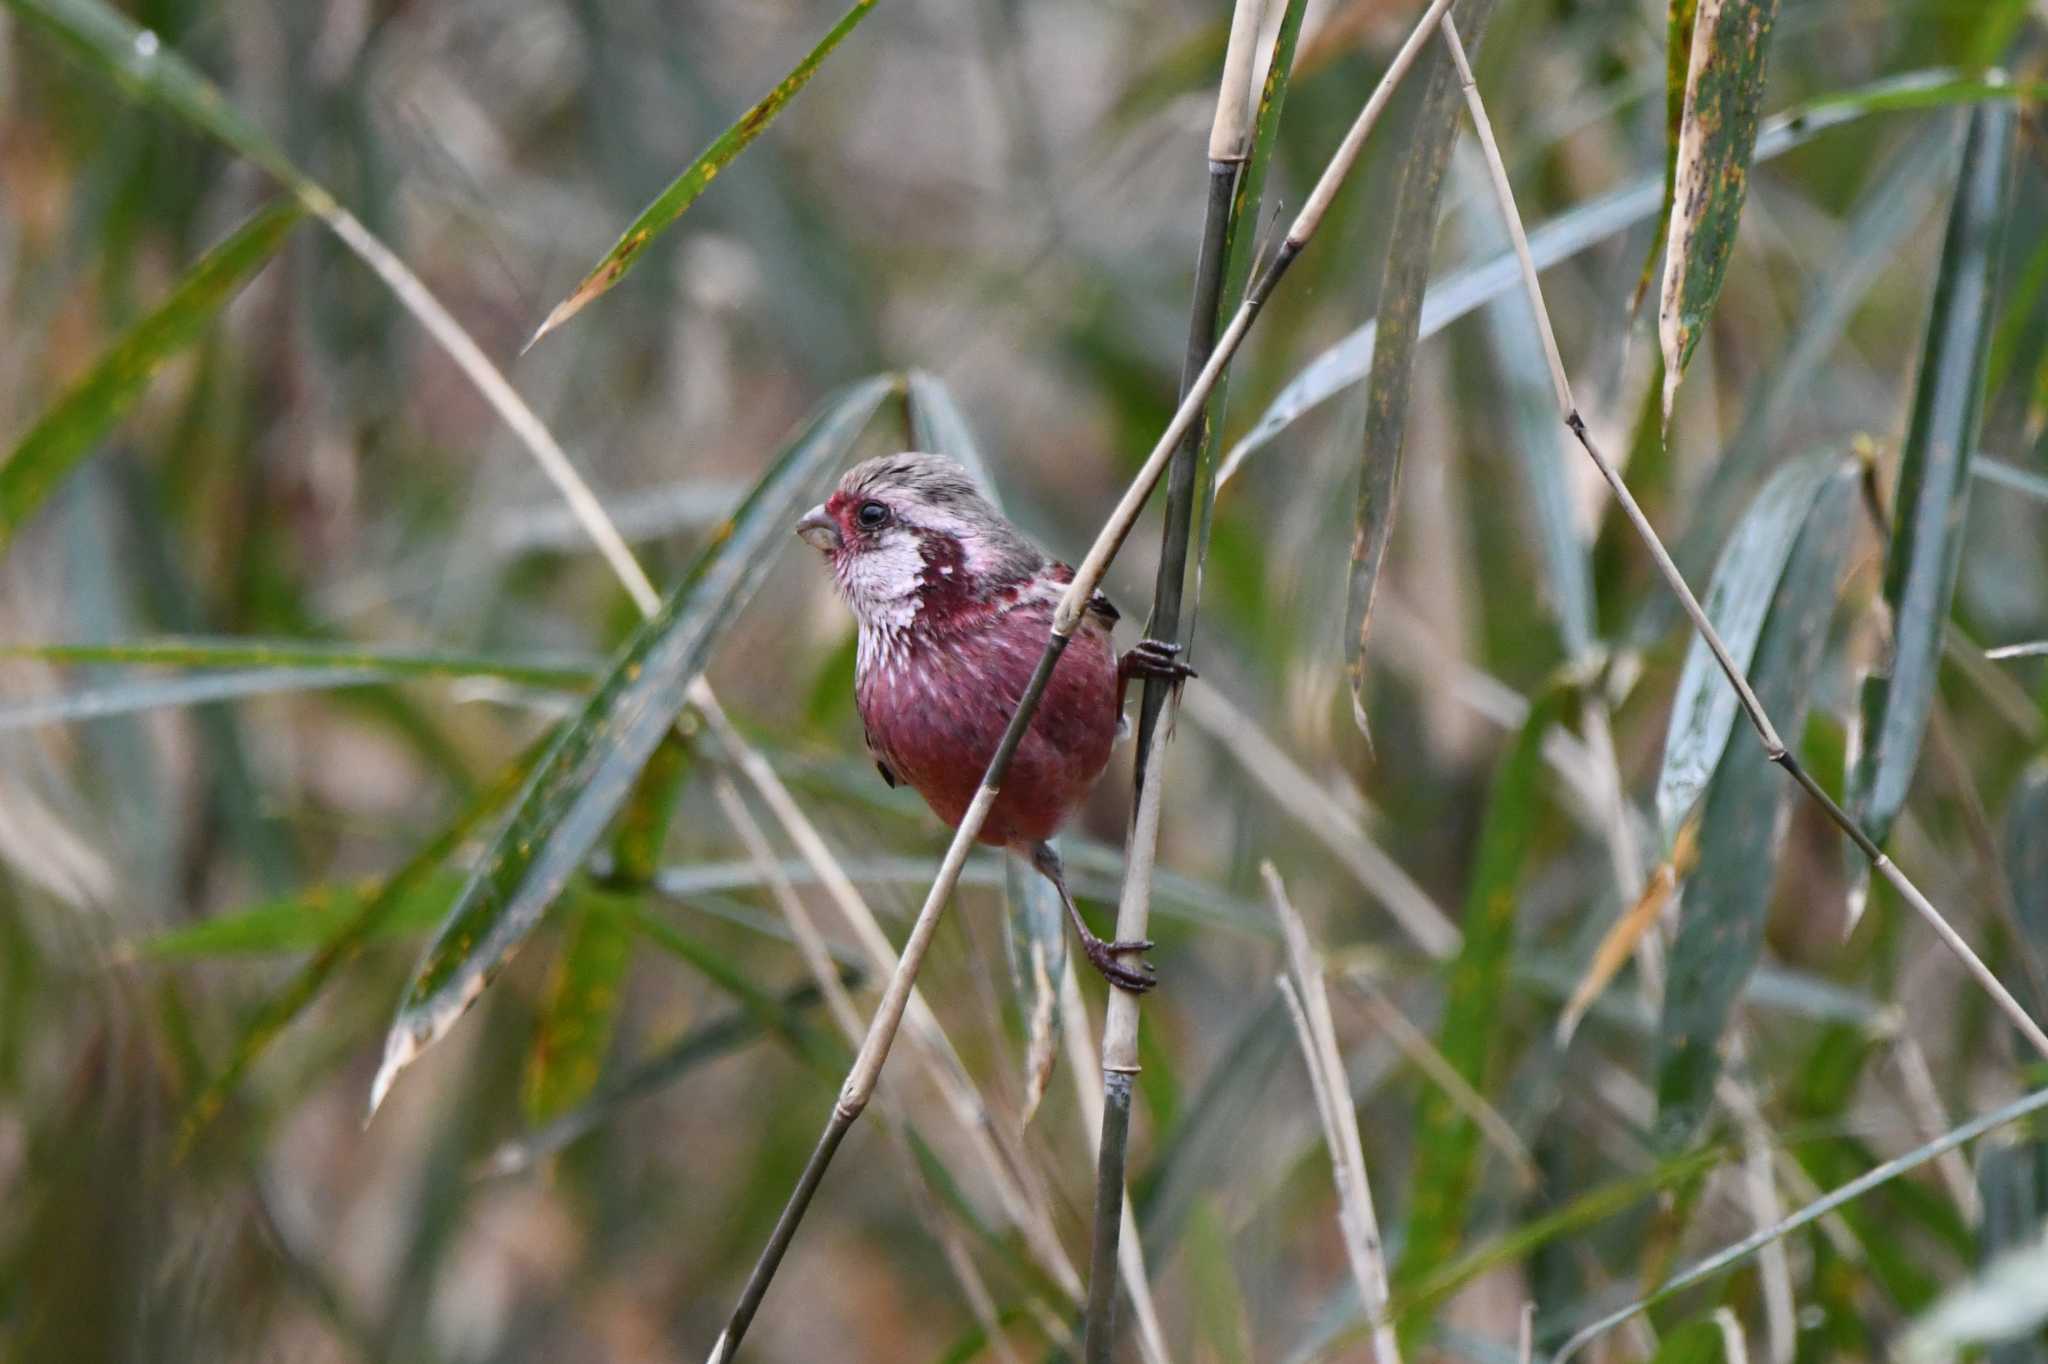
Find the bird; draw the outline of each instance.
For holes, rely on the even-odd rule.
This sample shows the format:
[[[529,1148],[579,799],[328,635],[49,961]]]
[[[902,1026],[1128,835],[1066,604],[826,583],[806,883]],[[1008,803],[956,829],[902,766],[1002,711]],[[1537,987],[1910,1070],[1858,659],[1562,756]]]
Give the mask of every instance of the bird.
[[[870,458],[845,472],[831,496],[798,520],[795,533],[823,555],[858,627],[854,699],[877,770],[888,786],[909,785],[948,827],[958,827],[1039,661],[1058,605],[1073,579],[1073,568],[1048,554],[1003,516],[960,463],[937,453],[903,452]],[[1094,593],[1052,674],[977,838],[1021,857],[1055,887],[1086,958],[1114,987],[1140,994],[1158,982],[1151,963],[1123,960],[1151,949],[1150,940],[1104,940],[1089,930],[1068,889],[1061,857],[1050,841],[1093,789],[1125,728],[1123,695],[1132,677],[1156,676],[1178,685],[1195,676],[1171,641],[1145,640],[1119,657],[1112,638],[1119,611],[1100,591]]]

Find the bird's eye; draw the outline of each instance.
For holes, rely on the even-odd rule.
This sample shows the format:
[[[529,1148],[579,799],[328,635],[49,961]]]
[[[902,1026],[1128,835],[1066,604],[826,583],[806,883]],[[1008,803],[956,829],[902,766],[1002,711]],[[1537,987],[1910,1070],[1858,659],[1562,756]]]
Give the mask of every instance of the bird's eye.
[[[878,501],[867,501],[860,505],[856,513],[857,522],[862,528],[871,530],[879,528],[887,523],[890,518],[890,512],[886,505]]]

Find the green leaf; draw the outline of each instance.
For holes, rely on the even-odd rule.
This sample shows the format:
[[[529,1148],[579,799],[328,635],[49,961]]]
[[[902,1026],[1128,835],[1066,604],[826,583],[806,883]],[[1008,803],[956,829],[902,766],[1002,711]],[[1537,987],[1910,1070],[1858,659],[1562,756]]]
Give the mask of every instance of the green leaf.
[[[684,687],[701,672],[724,628],[755,590],[788,537],[795,515],[826,467],[843,457],[895,382],[883,376],[862,381],[833,394],[779,457],[655,614],[633,634],[577,717],[567,723],[523,790],[511,818],[479,863],[417,969],[392,1025],[370,1103],[373,1112],[400,1070],[449,1030],[524,939],[594,846],[683,705]]]
[[[1481,1095],[1488,1094],[1505,1061],[1503,1010],[1513,953],[1518,889],[1534,837],[1544,771],[1542,742],[1563,709],[1564,693],[1552,692],[1534,706],[1493,778],[1464,909],[1462,947],[1449,968],[1438,1046],[1445,1060]],[[1468,1205],[1478,1182],[1481,1133],[1467,1112],[1438,1085],[1425,1089],[1420,1109],[1406,1248],[1399,1265],[1397,1288],[1424,1282],[1451,1258],[1462,1238]]]
[[[1862,696],[1860,746],[1850,770],[1846,805],[1872,838],[1882,844],[1904,804],[1935,695],[1941,649],[1962,548],[1971,459],[1982,415],[1985,363],[1996,312],[1995,284],[2016,114],[2000,104],[1975,111],[1970,118],[1956,192],[1939,264],[1914,402],[1902,455],[1884,589],[1892,620],[1891,672],[1866,679]],[[1854,861],[1855,885],[1866,884],[1867,871],[1859,855]]]
[[[201,335],[230,298],[268,262],[303,215],[302,206],[287,200],[269,204],[201,258],[183,277],[162,304],[126,331],[61,398],[48,408],[0,466],[0,553],[63,478],[125,414],[160,369]]]
[[[1372,357],[1349,568],[1344,647],[1354,718],[1366,730],[1365,690],[1366,642],[1378,579],[1392,531],[1405,438],[1411,378],[1445,174],[1463,103],[1456,70],[1441,44],[1431,44],[1421,60],[1423,95],[1409,132],[1411,143],[1402,167],[1390,221],[1388,251],[1380,283],[1377,340]],[[1452,13],[1469,53],[1477,52],[1496,0],[1464,0]]]
[[[582,1102],[597,1085],[615,1028],[621,984],[629,964],[633,922],[589,892],[575,897],[569,928],[552,972],[528,1049],[522,1092],[527,1123],[538,1127]],[[649,889],[658,873],[660,857],[690,769],[690,747],[677,725],[664,735],[640,775],[618,821],[612,844],[612,865],[604,886],[608,891],[629,893]]]
[[[1791,789],[1750,730],[1725,742],[1700,815],[1699,866],[1683,887],[1677,936],[1670,950],[1658,1041],[1656,1150],[1672,1154],[1688,1145],[1712,1105],[1726,1021],[1760,955],[1783,823],[1779,812]],[[1835,607],[1843,564],[1854,526],[1856,479],[1854,464],[1837,460],[1818,493],[1803,501],[1808,510],[1780,577],[1752,587],[1770,601],[1748,673],[1756,698],[1788,736],[1800,734]]]
[[[1766,162],[1808,143],[1821,134],[1880,113],[1983,102],[2048,99],[2048,86],[1966,76],[1940,68],[1907,73],[1804,103],[1771,118],[1757,138],[1753,162]],[[1282,387],[1247,433],[1237,440],[1222,462],[1222,481],[1228,481],[1242,462],[1319,405],[1367,377],[1373,367],[1378,320],[1374,318],[1318,353]],[[1530,253],[1540,271],[1568,259],[1654,215],[1661,199],[1657,180],[1645,176],[1537,225],[1529,234]],[[1457,268],[1431,284],[1423,303],[1419,337],[1426,339],[1491,300],[1521,287],[1520,267],[1512,252],[1502,252]]]
[[[1724,546],[1702,605],[1735,664],[1747,674],[1774,597],[1802,531],[1814,513],[1821,496],[1845,470],[1838,455],[1812,453],[1784,464],[1758,493]],[[1720,764],[1739,711],[1738,698],[1702,637],[1692,636],[1672,706],[1655,801],[1665,846],[1670,849],[1679,829]]]
[[[1658,230],[1653,234],[1629,308],[1632,316],[1647,290],[1664,243],[1665,225],[1669,222],[1675,195],[1675,180],[1693,38],[1699,0],[1667,0],[1666,89],[1666,134],[1662,202],[1658,217]]]
[[[266,671],[363,673],[378,679],[489,677],[537,689],[579,691],[594,684],[604,661],[586,656],[516,657],[394,645],[283,639],[173,636],[103,643],[0,644],[0,658],[31,658],[55,663],[241,670],[256,674]]]
[[[138,960],[176,961],[279,954],[320,948],[378,898],[389,882],[375,879],[349,885],[317,885],[297,894],[197,920],[133,942],[124,953]],[[458,871],[438,870],[409,881],[364,932],[365,941],[396,938],[429,930],[438,922],[465,879]]]
[[[647,206],[573,292],[553,309],[526,346],[532,346],[618,282],[657,235],[673,224],[716,178],[767,127],[795,95],[801,91],[834,48],[874,8],[874,0],[856,0],[848,11],[782,80],[713,141],[704,151]]]
[[[551,973],[527,1055],[521,1091],[523,1112],[529,1124],[538,1126],[570,1110],[590,1094],[599,1079],[615,1028],[620,988],[630,961],[632,929],[625,920],[572,895],[566,941]]]
[[[1735,242],[1757,135],[1776,0],[1699,0],[1690,52],[1670,203],[1666,266],[1660,302],[1659,333],[1664,362],[1663,413],[1668,427],[1678,385],[1719,295]]]

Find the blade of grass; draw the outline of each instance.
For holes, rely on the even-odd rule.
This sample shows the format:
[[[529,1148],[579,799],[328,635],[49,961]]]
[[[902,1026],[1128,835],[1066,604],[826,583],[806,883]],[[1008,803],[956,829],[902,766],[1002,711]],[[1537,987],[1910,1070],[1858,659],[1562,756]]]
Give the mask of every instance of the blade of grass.
[[[1671,194],[1665,272],[1660,299],[1659,334],[1664,363],[1663,418],[1668,429],[1678,385],[1716,302],[1732,256],[1757,135],[1776,0],[1699,0],[1690,47]]]
[[[1982,415],[1985,361],[1996,315],[1996,282],[2015,118],[2009,107],[1993,105],[1972,114],[1937,275],[1914,404],[1901,459],[1884,593],[1892,624],[1889,672],[1866,679],[1862,700],[1859,749],[1850,767],[1846,808],[1881,846],[1904,805],[1935,695],[1944,633],[1962,550],[1970,464]],[[1860,863],[1852,866],[1851,925],[1861,912],[1866,876]]]
[[[1366,708],[1366,646],[1375,592],[1392,530],[1404,449],[1411,379],[1446,170],[1457,129],[1460,94],[1457,71],[1443,51],[1430,52],[1421,99],[1411,125],[1409,149],[1401,170],[1388,229],[1389,244],[1380,281],[1376,336],[1365,398],[1366,412],[1348,577],[1347,602],[1343,639],[1353,716],[1362,733],[1369,733]],[[1461,26],[1478,43],[1496,0],[1466,0],[1456,11]]]
[[[593,847],[685,701],[686,684],[701,673],[717,637],[758,585],[783,544],[787,526],[823,470],[842,459],[894,383],[875,377],[849,386],[826,399],[665,602],[622,648],[604,681],[560,734],[522,792],[513,816],[473,874],[415,973],[391,1029],[368,1107],[373,1114],[399,1072],[448,1031],[518,946]]]
[[[1542,774],[1541,742],[1563,707],[1564,695],[1554,692],[1537,703],[1497,769],[1489,790],[1464,909],[1463,945],[1449,969],[1437,1047],[1459,1076],[1479,1094],[1487,1095],[1507,1056],[1502,1008],[1513,951],[1518,891],[1534,836]],[[1420,1106],[1415,1163],[1409,1178],[1410,1204],[1407,1238],[1395,1282],[1406,1289],[1424,1281],[1451,1260],[1462,1238],[1469,1203],[1479,1179],[1481,1134],[1472,1117],[1444,1090],[1426,1089]],[[1403,1326],[1403,1343],[1414,1343],[1418,1326],[1412,1321]]]
[[[774,88],[725,130],[648,205],[575,289],[554,308],[526,344],[526,350],[567,321],[626,274],[655,237],[672,225],[715,179],[769,125],[795,95],[802,90],[837,45],[874,8],[874,0],[856,0],[838,22]]]
[[[1751,740],[1727,738],[1706,791],[1700,819],[1698,865],[1684,887],[1678,932],[1670,951],[1658,1042],[1656,1148],[1669,1155],[1688,1145],[1710,1109],[1721,1070],[1722,1044],[1731,1011],[1760,955],[1784,822],[1780,816],[1788,790],[1751,747]],[[1797,535],[1778,572],[1751,585],[1767,602],[1751,658],[1743,664],[1761,706],[1799,733],[1832,620],[1856,511],[1857,469],[1851,460],[1821,460],[1822,482],[1795,499]],[[1741,568],[1739,560],[1723,558],[1732,570]]]
[[[201,336],[227,302],[276,254],[304,214],[299,204],[286,200],[267,205],[192,265],[159,306],[131,327],[39,418],[0,465],[0,553],[63,478],[122,417],[164,365]]]

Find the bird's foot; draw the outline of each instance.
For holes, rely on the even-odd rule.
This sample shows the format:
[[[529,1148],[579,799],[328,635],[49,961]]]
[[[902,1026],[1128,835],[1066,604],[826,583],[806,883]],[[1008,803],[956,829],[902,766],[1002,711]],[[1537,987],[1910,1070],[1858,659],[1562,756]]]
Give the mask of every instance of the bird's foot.
[[[1153,945],[1151,940],[1104,940],[1085,932],[1081,940],[1082,950],[1090,964],[1113,985],[1134,994],[1142,994],[1157,985],[1157,975],[1150,963],[1140,962],[1135,966],[1127,965],[1119,959],[1122,954],[1149,951]]]
[[[1200,676],[1193,668],[1179,658],[1181,647],[1177,642],[1148,639],[1141,640],[1125,653],[1120,661],[1120,670],[1125,677],[1147,677],[1163,679],[1178,684]]]

